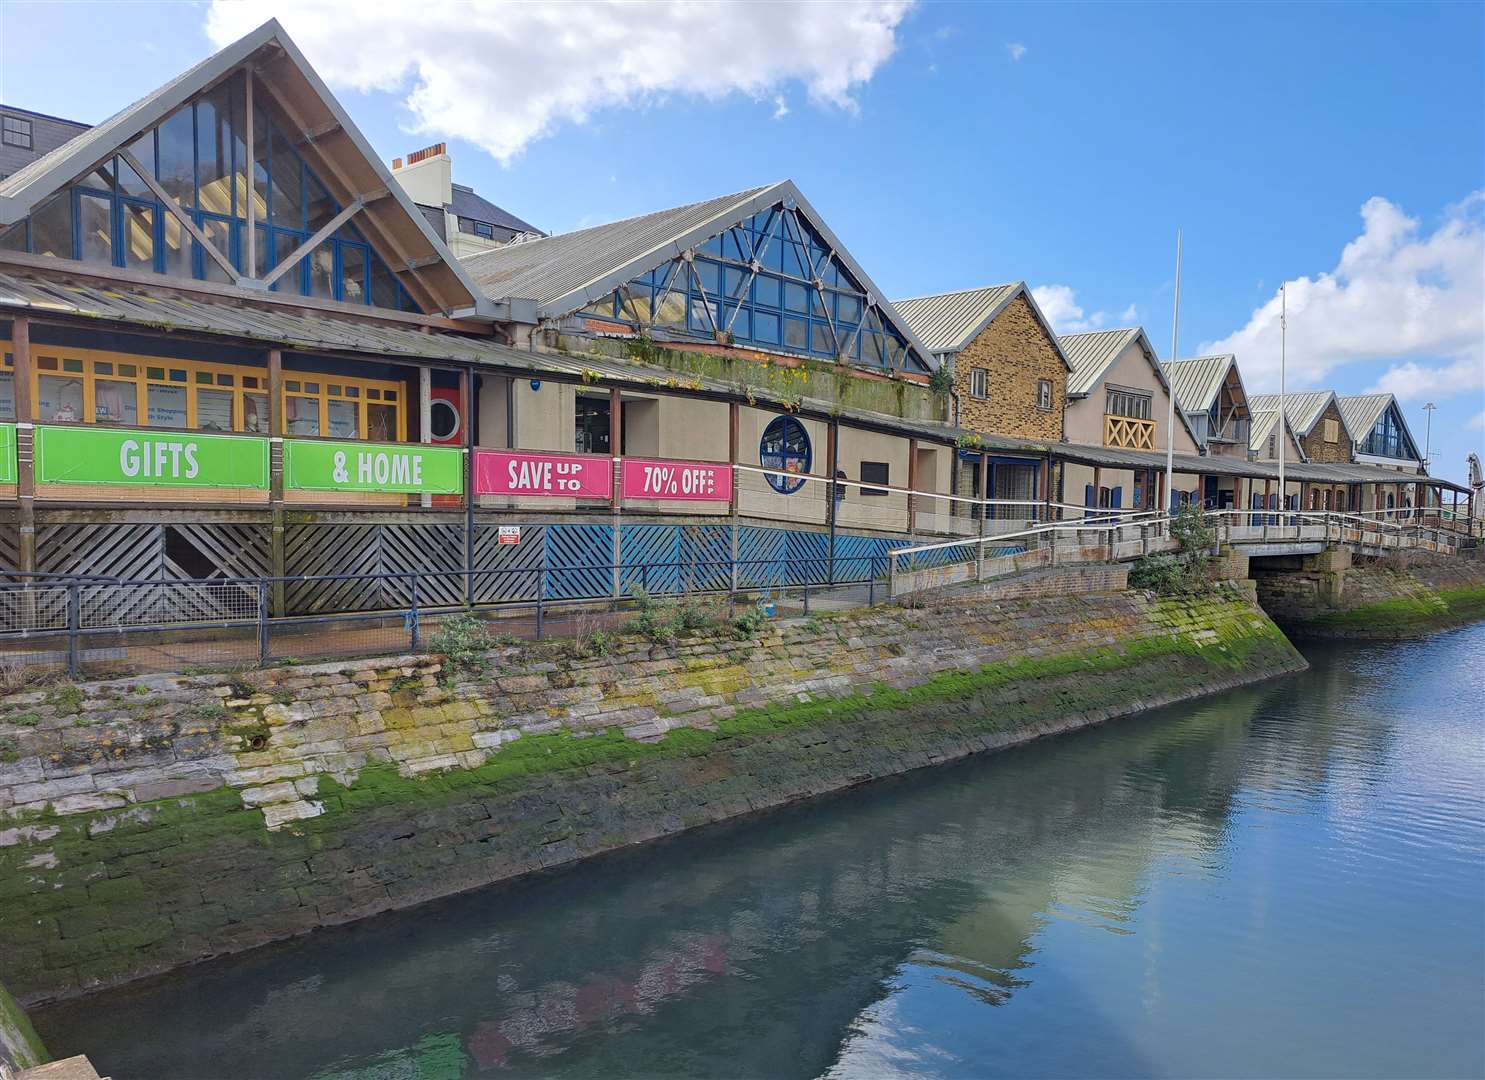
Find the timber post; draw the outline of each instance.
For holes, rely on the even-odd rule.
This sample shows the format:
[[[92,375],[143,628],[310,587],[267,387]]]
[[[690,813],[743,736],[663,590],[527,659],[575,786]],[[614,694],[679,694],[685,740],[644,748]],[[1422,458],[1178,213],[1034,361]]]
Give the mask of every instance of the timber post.
[[[33,367],[30,346],[30,319],[20,315],[12,321],[11,337],[16,424],[18,548],[17,569],[22,572],[35,572],[37,568],[36,558],[34,457],[35,437],[35,407],[33,397]]]
[[[271,615],[285,615],[286,537],[283,470],[284,425],[282,350],[270,349],[267,354],[268,378],[268,431],[270,439],[270,550],[271,572],[274,579],[271,591],[270,605]]]

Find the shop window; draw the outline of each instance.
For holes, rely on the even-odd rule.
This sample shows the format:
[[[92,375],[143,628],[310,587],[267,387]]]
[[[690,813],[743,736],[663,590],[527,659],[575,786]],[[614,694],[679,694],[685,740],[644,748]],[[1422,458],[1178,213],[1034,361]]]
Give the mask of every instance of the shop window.
[[[860,465],[860,480],[863,486],[859,489],[862,496],[889,496],[889,491],[884,487],[865,485],[889,485],[889,463],[863,461]]]
[[[970,396],[977,399],[988,399],[988,371],[983,368],[971,368],[970,373]]]
[[[35,396],[37,419],[47,423],[97,423],[228,432],[268,433],[267,376],[263,369],[190,360],[159,359],[87,350],[71,350],[59,354],[43,353],[35,357]],[[390,381],[297,375],[284,380],[285,434],[311,436],[326,434],[339,438],[399,441],[404,437],[402,384]],[[0,371],[0,400],[13,416],[14,400],[11,371]]]
[[[575,399],[575,450],[580,453],[611,454],[610,400],[606,397],[601,398],[579,395]]]

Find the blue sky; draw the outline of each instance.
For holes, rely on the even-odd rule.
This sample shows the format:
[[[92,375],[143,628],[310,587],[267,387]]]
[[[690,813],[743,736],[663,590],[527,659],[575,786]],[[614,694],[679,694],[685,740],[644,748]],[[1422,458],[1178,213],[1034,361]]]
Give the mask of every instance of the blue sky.
[[[716,5],[680,12],[660,6],[528,5],[473,8],[435,0],[384,13],[323,0],[245,5],[9,2],[0,11],[0,100],[85,121],[98,121],[261,19],[276,13],[386,158],[447,138],[458,179],[541,227],[558,232],[788,177],[795,180],[881,287],[894,297],[1025,278],[1065,329],[1141,322],[1163,354],[1169,349],[1175,229],[1185,230],[1181,354],[1210,343],[1237,351],[1251,391],[1273,388],[1277,361],[1276,288],[1288,280],[1290,385],[1398,391],[1421,444],[1424,400],[1435,400],[1435,472],[1462,479],[1464,455],[1485,441],[1485,5],[1025,5],[954,4]]]

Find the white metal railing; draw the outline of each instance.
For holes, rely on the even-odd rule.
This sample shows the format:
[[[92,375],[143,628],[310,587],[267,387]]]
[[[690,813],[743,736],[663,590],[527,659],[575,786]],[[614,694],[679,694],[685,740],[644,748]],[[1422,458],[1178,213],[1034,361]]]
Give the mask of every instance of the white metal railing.
[[[970,580],[969,565],[974,565],[973,580],[986,579],[987,549],[1017,546],[1022,551],[997,556],[991,569],[1012,571],[1038,566],[1125,560],[1175,548],[1169,527],[1173,515],[1156,511],[1137,511],[1112,521],[1093,518],[1044,522],[1014,532],[943,541],[894,549],[888,553],[889,596],[962,580]],[[1380,519],[1375,512],[1226,509],[1202,511],[1216,526],[1216,544],[1293,543],[1345,543],[1378,551],[1415,550],[1449,553],[1456,552],[1462,538],[1459,532],[1420,523]],[[1075,544],[1058,543],[1070,535]]]

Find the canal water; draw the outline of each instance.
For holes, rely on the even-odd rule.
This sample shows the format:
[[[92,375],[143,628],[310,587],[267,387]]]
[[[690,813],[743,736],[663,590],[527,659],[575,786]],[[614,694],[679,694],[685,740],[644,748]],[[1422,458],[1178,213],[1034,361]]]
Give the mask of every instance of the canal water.
[[[985,759],[944,767],[735,825],[702,831],[520,884],[457,897],[39,1013],[36,1024],[55,1054],[87,1053],[114,1080],[179,1078],[726,1077],[1482,1076],[1485,1067],[1485,624],[1418,642],[1313,648],[1309,673]]]

